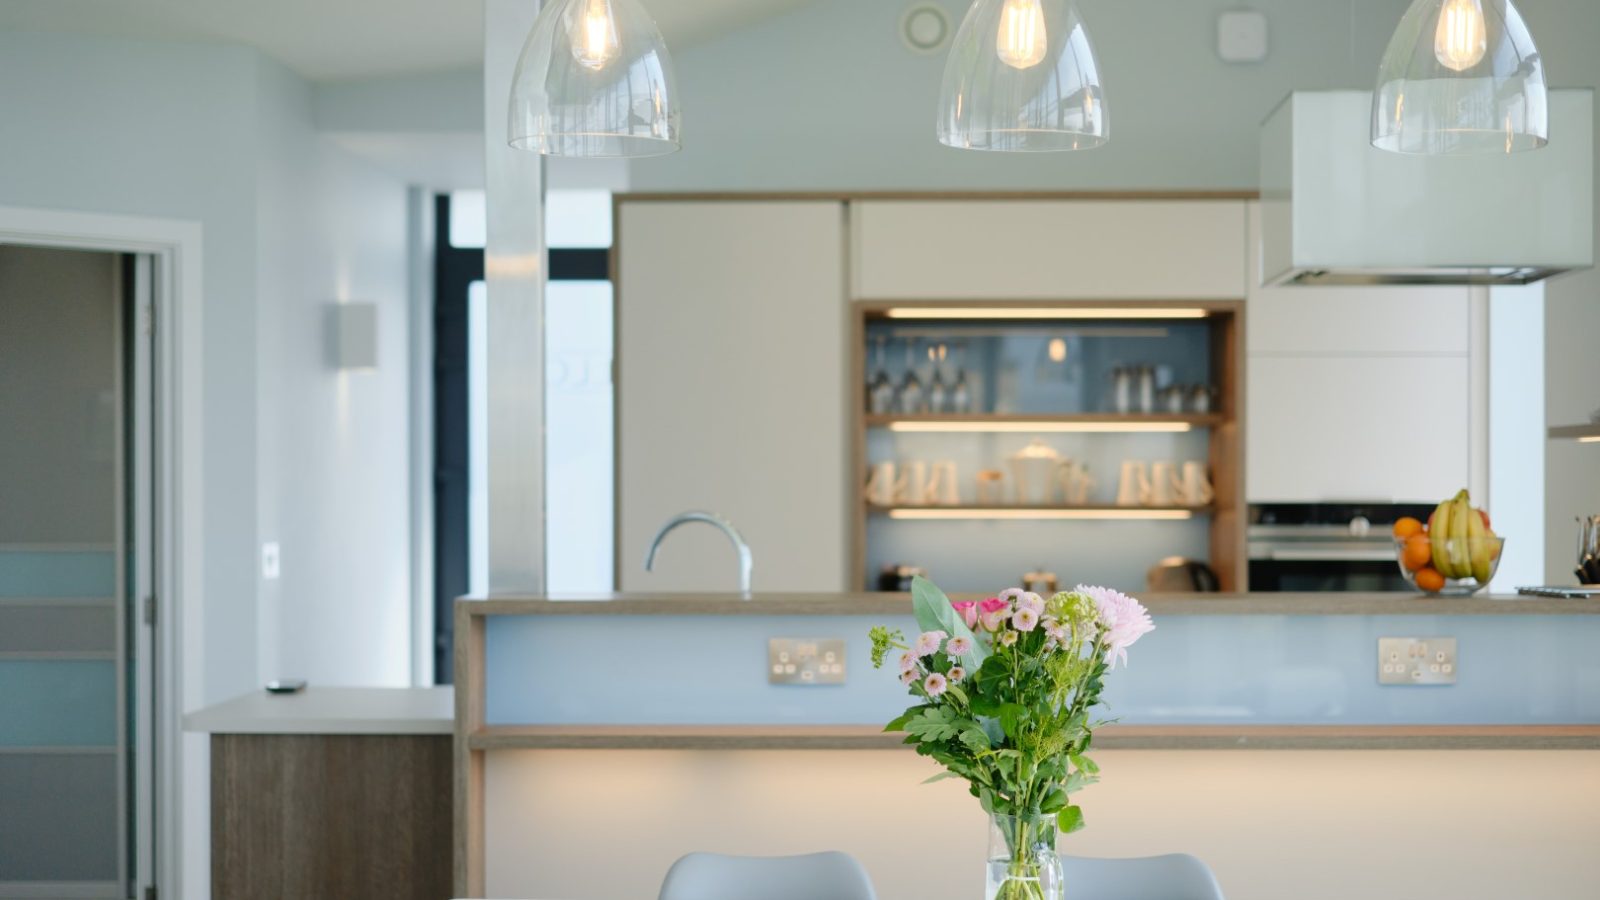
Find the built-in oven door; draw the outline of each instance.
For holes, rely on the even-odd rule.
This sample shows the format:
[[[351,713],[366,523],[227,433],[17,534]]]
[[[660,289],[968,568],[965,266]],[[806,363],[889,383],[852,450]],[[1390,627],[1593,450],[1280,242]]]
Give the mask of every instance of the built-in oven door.
[[[1394,553],[1391,549],[1383,559],[1311,558],[1278,557],[1269,559],[1250,559],[1249,564],[1249,590],[1266,592],[1380,592],[1413,590],[1399,572]]]

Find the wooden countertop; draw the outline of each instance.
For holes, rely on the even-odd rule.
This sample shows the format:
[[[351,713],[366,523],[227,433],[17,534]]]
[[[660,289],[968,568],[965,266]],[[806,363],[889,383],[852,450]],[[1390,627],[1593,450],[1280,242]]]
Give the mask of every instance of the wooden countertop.
[[[859,592],[821,593],[755,593],[748,599],[738,594],[709,594],[631,592],[610,594],[506,595],[461,598],[457,608],[469,616],[540,615],[705,615],[716,616],[739,615],[894,615],[910,613],[910,594]],[[1138,595],[1153,616],[1238,615],[1288,615],[1321,616],[1360,615],[1600,615],[1600,600],[1539,598],[1508,594],[1488,594],[1465,598],[1433,597],[1411,593],[1155,593]],[[954,599],[970,599],[978,595],[956,595]]]

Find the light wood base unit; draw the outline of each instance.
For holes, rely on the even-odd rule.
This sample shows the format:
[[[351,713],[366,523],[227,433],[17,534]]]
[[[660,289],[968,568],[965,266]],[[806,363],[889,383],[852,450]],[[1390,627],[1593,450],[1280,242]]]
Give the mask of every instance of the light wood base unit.
[[[444,735],[357,735],[215,734],[211,740],[212,896],[229,900],[316,900],[447,900],[452,896],[451,861],[451,737]]]

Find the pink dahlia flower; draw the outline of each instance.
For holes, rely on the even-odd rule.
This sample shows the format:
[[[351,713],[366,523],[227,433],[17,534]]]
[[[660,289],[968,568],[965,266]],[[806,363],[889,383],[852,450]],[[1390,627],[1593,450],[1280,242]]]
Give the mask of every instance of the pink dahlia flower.
[[[1120,660],[1125,667],[1127,663],[1127,648],[1134,644],[1141,636],[1152,631],[1155,627],[1145,608],[1134,598],[1112,589],[1104,587],[1080,585],[1076,590],[1087,595],[1094,601],[1097,611],[1098,639],[1108,646],[1108,659],[1113,665]]]
[[[923,689],[930,698],[936,698],[942,695],[946,691],[948,686],[946,676],[936,672],[928,675],[923,682]]]
[[[928,656],[936,653],[948,635],[945,631],[936,630],[921,633],[915,642],[914,653],[919,657]]]

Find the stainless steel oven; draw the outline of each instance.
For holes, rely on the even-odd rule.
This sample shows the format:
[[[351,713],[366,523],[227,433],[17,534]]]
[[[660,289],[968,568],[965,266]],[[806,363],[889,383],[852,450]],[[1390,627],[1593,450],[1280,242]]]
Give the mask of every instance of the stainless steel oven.
[[[1425,520],[1433,510],[1431,505],[1372,503],[1321,503],[1313,504],[1252,504],[1248,528],[1249,584],[1250,591],[1281,592],[1412,591],[1398,570],[1391,526],[1401,517],[1410,516]]]

